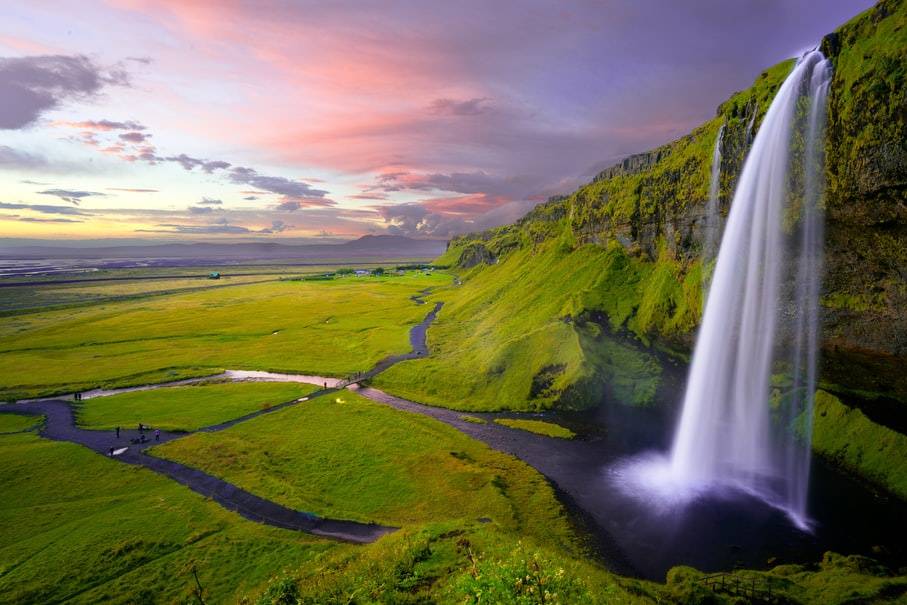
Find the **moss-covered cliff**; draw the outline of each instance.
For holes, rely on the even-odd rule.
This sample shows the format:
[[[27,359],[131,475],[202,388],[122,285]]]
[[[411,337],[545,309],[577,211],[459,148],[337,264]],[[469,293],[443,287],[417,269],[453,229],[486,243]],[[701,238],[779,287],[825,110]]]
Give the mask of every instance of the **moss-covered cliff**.
[[[471,400],[463,407],[543,407],[589,400],[576,394],[578,383],[590,387],[600,359],[596,352],[604,337],[587,338],[590,318],[607,317],[609,332],[634,336],[642,345],[668,349],[681,357],[689,352],[701,310],[702,248],[712,149],[723,124],[720,208],[725,217],[749,145],[792,62],[787,60],[759,74],[752,87],[732,96],[718,108],[715,117],[679,140],[622,161],[570,195],[554,198],[534,209],[516,224],[453,239],[442,261],[465,269],[462,290],[441,296],[449,301],[471,300],[469,314],[457,316],[456,307],[444,312],[432,340],[435,347],[479,359],[502,354],[491,328],[480,344],[463,337],[456,343],[445,340],[444,320],[465,322],[464,332],[499,313],[521,318],[526,335],[559,323],[578,342],[569,354],[537,352],[538,362],[527,367],[499,363],[491,374],[476,372],[483,383],[507,382],[511,387],[502,390],[485,384],[481,390],[435,387],[438,392],[427,398],[439,403],[449,395]],[[822,47],[835,66],[829,99],[826,152],[827,208],[826,278],[824,282],[823,383],[837,391],[882,394],[907,401],[907,125],[907,8],[904,0],[885,0],[823,39]],[[405,376],[419,366],[420,379],[432,380],[428,365],[446,363],[441,358],[400,367],[389,383],[410,383],[409,394],[418,395],[419,387]],[[517,305],[502,312],[493,301],[512,298],[523,302],[537,297],[529,289],[550,301],[542,318],[536,310]],[[550,367],[561,368],[542,401],[532,395],[533,377]],[[523,337],[514,325],[506,347],[517,349]]]

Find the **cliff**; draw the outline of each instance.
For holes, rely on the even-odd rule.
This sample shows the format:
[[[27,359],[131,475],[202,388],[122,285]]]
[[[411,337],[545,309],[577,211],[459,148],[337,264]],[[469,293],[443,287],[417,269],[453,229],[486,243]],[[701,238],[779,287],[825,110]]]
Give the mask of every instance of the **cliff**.
[[[840,391],[879,394],[907,400],[907,136],[907,81],[907,12],[903,0],[885,0],[823,39],[822,49],[835,65],[829,97],[826,145],[826,271],[822,301],[823,310],[822,381]],[[737,93],[718,107],[715,117],[680,139],[656,149],[630,157],[604,171],[569,196],[555,198],[539,206],[514,225],[452,239],[444,259],[465,269],[502,262],[519,251],[532,250],[540,258],[554,241],[573,252],[591,246],[622,259],[631,269],[624,280],[602,279],[589,291],[577,293],[572,315],[603,313],[615,331],[623,331],[682,356],[690,351],[700,312],[701,257],[712,150],[719,129],[723,124],[720,207],[726,217],[743,161],[766,111],[793,62],[785,61],[760,74],[750,89]],[[614,300],[614,291],[623,292],[623,301]],[[551,288],[557,288],[558,276],[552,276]],[[473,269],[472,279],[485,279]],[[523,262],[535,263],[532,253]]]

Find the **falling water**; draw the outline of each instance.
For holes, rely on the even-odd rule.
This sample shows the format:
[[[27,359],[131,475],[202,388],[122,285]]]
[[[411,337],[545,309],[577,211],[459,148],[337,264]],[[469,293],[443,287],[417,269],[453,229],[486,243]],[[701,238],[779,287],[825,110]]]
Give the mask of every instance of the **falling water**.
[[[748,146],[752,141],[752,133],[755,120],[758,109],[758,105],[754,105],[754,107],[746,128],[745,135],[745,141]]]
[[[744,165],[731,208],[691,366],[686,394],[671,456],[671,473],[684,484],[727,483],[739,485],[784,508],[794,519],[805,523],[808,474],[809,434],[796,435],[790,421],[811,409],[815,381],[821,236],[819,207],[821,163],[819,153],[830,66],[821,53],[813,50],[802,57],[782,85],[768,111]],[[793,324],[788,340],[792,340],[794,387],[779,407],[787,408],[787,422],[772,423],[771,384],[778,346],[784,346],[783,297],[784,273],[792,263],[797,274]],[[784,222],[799,211],[798,233],[786,234]],[[790,240],[799,241],[801,248],[794,259],[786,258]]]
[[[712,159],[709,198],[706,209],[704,243],[702,256],[703,272],[703,293],[708,292],[710,277],[709,265],[715,257],[720,231],[720,219],[719,206],[721,163],[722,158],[721,151],[722,138],[725,126],[723,124],[719,129],[716,139]]]
[[[821,202],[825,105],[831,70],[829,63],[817,49],[802,56],[780,88],[763,121],[744,164],[728,216],[692,360],[682,411],[669,458],[633,460],[612,471],[632,490],[651,500],[652,492],[671,502],[716,489],[742,489],[785,511],[797,526],[807,529],[806,495],[808,484],[812,405],[816,382],[817,345],[819,324],[818,303],[821,269],[822,227]]]

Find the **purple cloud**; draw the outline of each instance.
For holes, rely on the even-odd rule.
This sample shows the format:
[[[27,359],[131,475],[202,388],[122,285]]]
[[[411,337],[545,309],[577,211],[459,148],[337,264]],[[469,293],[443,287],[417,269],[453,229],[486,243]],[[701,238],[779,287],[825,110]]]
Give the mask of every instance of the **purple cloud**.
[[[80,223],[84,222],[83,220],[60,218],[48,218],[26,217],[19,217],[18,220],[23,222],[46,223]]]
[[[97,65],[87,57],[80,55],[72,56],[55,55],[8,58],[0,58],[0,129],[19,129],[31,125],[44,113],[72,100],[82,100],[98,94],[106,85],[128,86],[129,82],[126,72],[118,69],[107,70]]]
[[[151,135],[142,133],[137,131],[132,131],[120,134],[118,138],[124,141],[132,143],[142,143],[152,136]]]
[[[288,198],[305,198],[312,205],[330,206],[336,203],[325,198],[329,191],[313,188],[306,183],[281,177],[267,176],[259,174],[256,170],[250,168],[237,166],[230,170],[230,181],[237,184],[248,184],[255,188],[282,195]]]
[[[4,202],[0,202],[0,209],[21,210],[29,210],[40,213],[47,214],[77,215],[82,216],[88,216],[92,214],[76,207],[66,206],[59,206],[36,204],[10,203]]]
[[[49,195],[54,196],[71,203],[75,205],[79,205],[80,200],[87,197],[96,196],[106,196],[106,194],[97,192],[59,189],[52,189],[48,190],[37,192],[42,195]]]

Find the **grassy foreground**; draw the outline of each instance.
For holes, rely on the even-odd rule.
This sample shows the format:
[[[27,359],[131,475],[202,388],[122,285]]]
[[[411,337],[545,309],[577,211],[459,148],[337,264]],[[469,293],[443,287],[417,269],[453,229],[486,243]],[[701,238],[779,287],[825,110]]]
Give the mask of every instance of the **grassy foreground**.
[[[30,416],[4,413],[0,415],[0,435],[18,433],[24,432],[36,427],[40,422],[40,418],[34,416]]]
[[[221,602],[248,591],[256,592],[274,571],[290,564],[299,565],[331,550],[349,547],[246,521],[176,483],[150,472],[109,460],[77,445],[44,440],[31,433],[11,435],[0,435],[0,579],[0,603],[101,602],[120,603],[189,602],[194,581],[190,571],[194,565],[210,602]],[[0,418],[6,425],[12,416],[3,414]],[[34,423],[33,416],[22,421]]]
[[[439,486],[448,500],[432,498],[413,515],[396,516],[420,520],[368,546],[348,545],[249,522],[169,480],[145,470],[124,465],[74,445],[44,440],[33,434],[0,435],[0,581],[0,603],[178,603],[198,603],[192,571],[197,570],[205,602],[278,603],[423,603],[536,602],[541,591],[549,591],[549,602],[652,603],[660,592],[659,585],[617,577],[584,557],[550,488],[534,470],[436,423],[372,404],[383,413],[377,417],[382,434],[398,423],[402,426],[393,437],[395,454],[413,449],[425,458],[423,477],[428,478],[430,464],[442,464],[437,480],[416,488],[420,495]],[[368,458],[333,459],[333,475],[362,484],[364,496],[374,502],[395,497],[375,490],[384,471],[398,477],[407,474],[416,456],[370,466]],[[325,399],[323,403],[354,426],[343,446],[361,454],[376,440],[358,424],[377,420],[359,408],[365,402],[338,404]],[[259,454],[271,463],[270,475],[289,481],[296,471],[286,451]],[[23,427],[35,419],[0,414],[4,427]],[[329,430],[324,455],[339,448]]]
[[[409,299],[423,289],[449,283],[449,275],[414,272],[382,278],[350,278],[313,282],[275,282],[247,285],[8,317],[0,326],[0,400],[84,390],[97,386],[122,386],[216,372],[223,368],[268,370],[341,376],[367,369],[387,355],[409,351],[408,328],[423,319],[427,310]]]
[[[380,405],[352,392],[322,396],[290,408],[259,417],[214,434],[200,433],[153,448],[153,454],[199,468],[256,494],[288,506],[324,516],[397,525],[456,520],[485,519],[500,527],[555,544],[570,544],[571,534],[562,509],[546,481],[532,468],[507,455],[495,451],[434,419]],[[527,516],[516,511],[532,511]]]
[[[252,382],[226,383],[204,383],[128,393],[84,400],[77,407],[77,423],[84,428],[99,430],[112,429],[116,427],[133,428],[140,422],[148,426],[167,430],[188,431],[238,418],[255,411],[302,397],[318,389],[315,385],[298,383]]]

